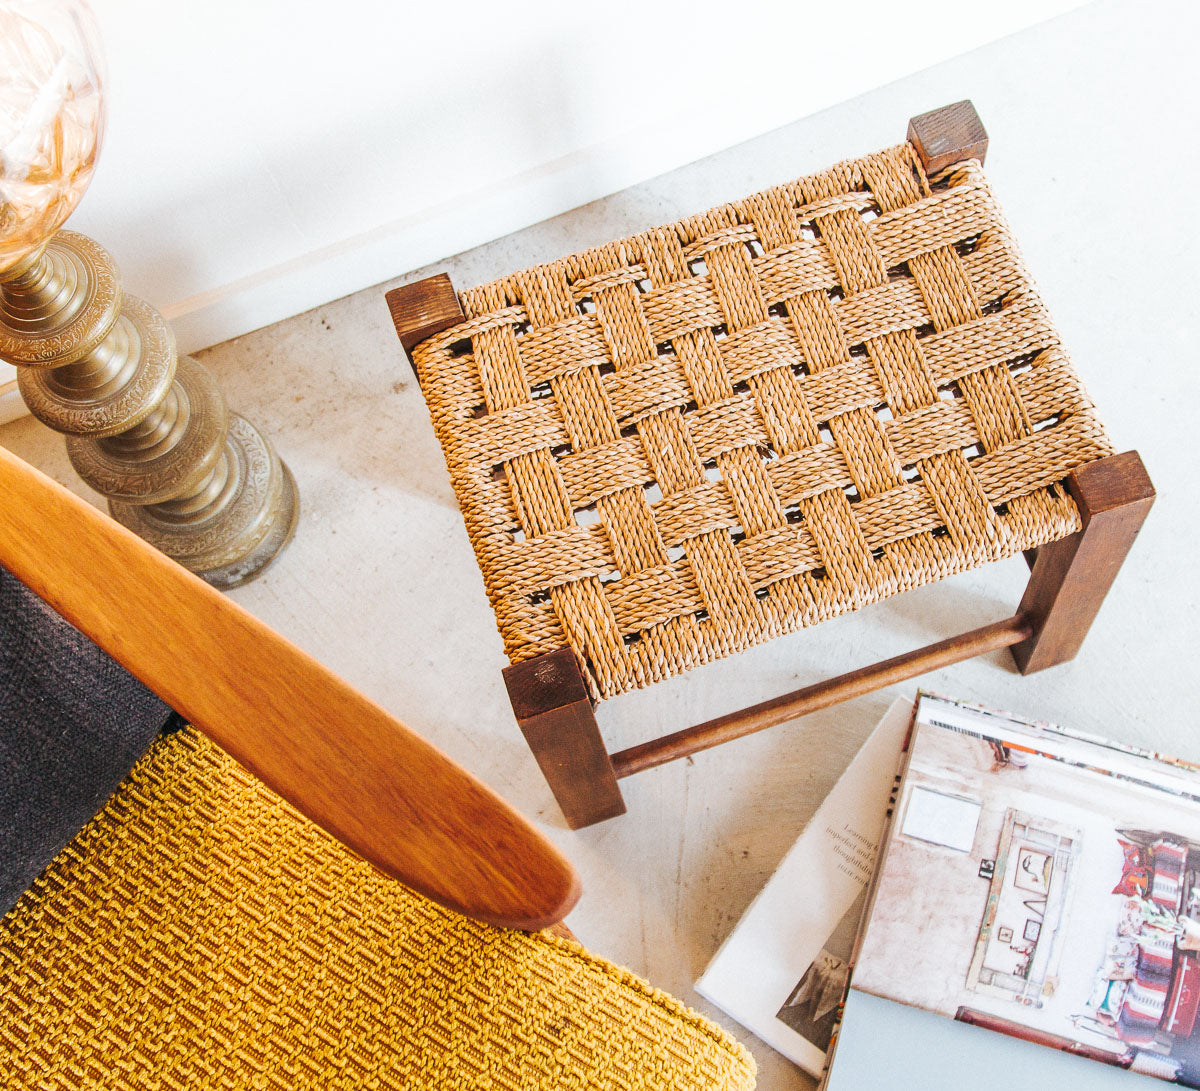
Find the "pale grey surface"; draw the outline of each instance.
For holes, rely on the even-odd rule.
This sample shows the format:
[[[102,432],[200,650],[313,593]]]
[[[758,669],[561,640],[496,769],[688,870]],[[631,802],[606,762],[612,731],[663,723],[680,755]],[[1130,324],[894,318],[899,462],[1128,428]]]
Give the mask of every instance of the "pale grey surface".
[[[928,676],[925,684],[953,694],[1200,759],[1195,696],[1197,495],[1197,229],[1190,187],[1198,176],[1194,46],[1200,22],[1189,5],[1094,5],[564,216],[438,264],[463,287],[697,210],[901,140],[909,116],[960,98],[973,98],[990,132],[989,174],[1060,329],[1118,447],[1140,449],[1161,497],[1084,650],[1074,663],[1024,680],[1001,653]],[[581,869],[586,894],[568,922],[585,943],[710,1013],[690,987],[893,696],[884,692],[623,782],[630,815],[588,830],[568,832],[511,716],[499,674],[505,658],[422,401],[392,329],[382,293],[389,283],[203,353],[236,408],[264,426],[297,475],[303,506],[298,536],[276,568],[234,597],[431,738],[541,823]],[[1020,596],[1025,567],[1014,560],[888,602],[604,705],[600,721],[613,750],[1009,614]],[[0,429],[0,441],[85,494],[66,464],[61,441],[28,419]],[[764,1089],[809,1088],[811,1080],[752,1039]]]
[[[837,1058],[825,1091],[860,1091],[867,1088],[918,1087],[925,1091],[1013,1091],[1017,1089],[1086,1087],[1090,1091],[1152,1091],[1170,1086],[1158,1079],[959,1022],[935,1013],[895,1003],[851,989],[837,1048]]]

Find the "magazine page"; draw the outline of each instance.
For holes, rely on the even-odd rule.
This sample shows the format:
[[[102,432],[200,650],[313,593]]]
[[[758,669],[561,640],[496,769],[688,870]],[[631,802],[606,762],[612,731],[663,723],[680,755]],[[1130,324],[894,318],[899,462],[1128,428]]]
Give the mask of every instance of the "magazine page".
[[[1191,767],[1081,735],[925,694],[919,702],[908,762],[853,974],[852,988],[1114,1065],[1200,1088],[1200,778]]]
[[[814,1075],[820,1075],[848,980],[848,962],[864,905],[866,887],[871,876],[902,744],[912,720],[913,701],[898,698],[877,726],[696,984],[697,991],[784,1055]]]

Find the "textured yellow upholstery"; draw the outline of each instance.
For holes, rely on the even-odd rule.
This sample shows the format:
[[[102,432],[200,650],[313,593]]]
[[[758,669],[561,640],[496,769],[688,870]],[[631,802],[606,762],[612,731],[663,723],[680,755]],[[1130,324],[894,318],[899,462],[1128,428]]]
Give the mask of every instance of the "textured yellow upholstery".
[[[744,1089],[754,1085],[754,1061],[727,1033],[632,975],[561,939],[493,929],[454,915],[384,878],[282,802],[202,737],[186,730],[156,743],[95,820],[66,848],[0,926],[0,1080],[6,1088],[196,1089],[597,1088]]]

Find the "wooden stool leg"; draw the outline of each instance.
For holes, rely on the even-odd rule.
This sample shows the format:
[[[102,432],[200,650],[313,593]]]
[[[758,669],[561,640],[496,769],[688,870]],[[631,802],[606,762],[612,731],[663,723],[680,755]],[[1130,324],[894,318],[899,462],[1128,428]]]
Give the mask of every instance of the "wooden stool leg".
[[[1083,529],[1065,539],[1042,546],[1037,552],[1030,580],[1018,612],[1033,621],[1033,635],[1011,648],[1020,672],[1030,673],[1068,661],[1076,655],[1153,502],[1156,493],[1138,454],[1132,451],[1099,460],[1077,469],[1066,482],[1082,516]]]
[[[625,807],[612,765],[597,726],[592,706],[578,663],[571,648],[562,648],[504,669],[504,678],[517,721],[570,827],[576,829],[625,813]]]
[[[984,160],[988,144],[988,138],[981,121],[970,100],[963,100],[910,119],[907,138],[917,152],[928,175],[935,175],[950,165],[970,159]]]
[[[423,340],[463,321],[465,317],[448,274],[437,275],[393,289],[385,296],[397,334],[416,375],[416,369],[412,362],[412,349]]]

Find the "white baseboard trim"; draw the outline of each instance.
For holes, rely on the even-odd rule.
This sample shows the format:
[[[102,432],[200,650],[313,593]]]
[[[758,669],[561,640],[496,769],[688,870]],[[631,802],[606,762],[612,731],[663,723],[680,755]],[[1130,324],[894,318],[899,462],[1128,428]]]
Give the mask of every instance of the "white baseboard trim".
[[[262,327],[368,287],[379,284],[614,193],[758,135],[776,126],[769,123],[747,124],[748,119],[714,119],[710,117],[674,119],[578,151],[451,202],[443,202],[248,277],[162,307],[163,314],[172,322],[182,352],[191,352]],[[782,117],[768,121],[785,124],[790,118]]]
[[[656,113],[648,106],[637,126],[497,182],[486,183],[453,201],[443,200],[359,234],[196,295],[160,306],[173,324],[182,352],[190,352],[262,327],[371,286],[404,276],[438,261],[643,182],[849,100],[966,49],[977,48],[998,34],[1014,32],[1078,5],[1079,0],[1024,1],[1011,5],[1000,24],[939,23],[939,34],[910,42],[907,52],[873,42],[873,63],[864,69],[827,58],[819,72],[761,75],[775,93],[758,96],[727,94],[698,99],[673,114]],[[893,142],[903,141],[908,114],[885,120]],[[821,167],[825,162],[803,162],[798,156],[794,176]],[[845,157],[867,153],[872,147],[845,147]],[[446,172],[461,178],[463,163],[447,163]]]

